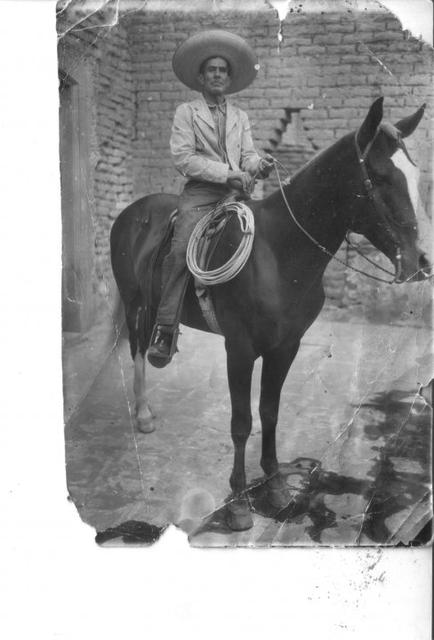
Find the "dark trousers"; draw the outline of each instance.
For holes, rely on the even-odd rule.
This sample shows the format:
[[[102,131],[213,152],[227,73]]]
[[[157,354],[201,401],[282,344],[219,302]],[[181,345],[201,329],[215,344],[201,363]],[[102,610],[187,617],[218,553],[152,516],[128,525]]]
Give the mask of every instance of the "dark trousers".
[[[230,192],[229,188],[225,185],[210,183],[189,181],[180,196],[177,216],[170,251],[163,262],[162,281],[162,295],[157,314],[156,324],[170,326],[175,328],[178,322],[185,289],[189,273],[186,264],[186,252],[190,237],[198,221],[208,213],[218,202],[226,197]]]

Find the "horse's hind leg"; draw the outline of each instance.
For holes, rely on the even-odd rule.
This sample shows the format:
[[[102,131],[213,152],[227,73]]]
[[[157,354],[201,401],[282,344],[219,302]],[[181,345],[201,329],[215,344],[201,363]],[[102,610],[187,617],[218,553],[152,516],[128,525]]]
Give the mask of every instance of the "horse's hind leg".
[[[129,334],[129,338],[131,354],[134,361],[134,382],[133,387],[135,399],[135,412],[136,426],[142,433],[150,433],[155,430],[154,417],[148,401],[146,383],[146,365],[144,356],[148,345],[148,341],[144,329],[144,313],[136,298],[126,309],[126,315]]]
[[[249,348],[242,349],[237,345],[230,347],[226,343],[227,357],[228,378],[232,407],[231,434],[234,446],[234,464],[230,479],[230,484],[232,491],[232,498],[226,507],[226,522],[232,530],[243,530],[251,528],[253,524],[249,503],[245,494],[246,486],[245,463],[245,451],[246,443],[251,431],[252,422],[251,407],[251,383],[254,361],[254,357]]]
[[[154,416],[148,401],[146,385],[146,377],[145,372],[146,362],[143,354],[138,349],[134,359],[134,384],[135,406],[135,411],[136,425],[139,431],[143,433],[152,433],[155,429]]]
[[[260,414],[262,426],[262,445],[261,466],[265,473],[270,478],[267,482],[268,501],[277,508],[281,509],[287,506],[290,499],[290,494],[284,479],[279,472],[279,467],[276,454],[276,429],[280,400],[281,390],[289,369],[297,353],[299,346],[299,341],[287,347],[280,347],[263,356],[263,362],[261,379]]]

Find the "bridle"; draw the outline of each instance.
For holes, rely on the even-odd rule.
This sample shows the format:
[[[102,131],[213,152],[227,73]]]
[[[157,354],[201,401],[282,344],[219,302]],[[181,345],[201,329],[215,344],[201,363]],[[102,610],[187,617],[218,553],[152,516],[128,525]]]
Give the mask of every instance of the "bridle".
[[[366,192],[366,196],[372,205],[377,216],[378,212],[374,195],[374,186],[367,169],[366,162],[367,157],[382,127],[381,124],[376,130],[374,135],[362,153],[358,141],[359,129],[355,132],[354,140],[357,157],[362,176],[362,181]],[[388,270],[377,264],[363,253],[354,245],[348,239],[349,232],[346,233],[346,243],[363,258],[378,269],[394,277],[392,281],[381,279],[381,281],[391,284],[398,282],[402,271],[402,256],[400,248],[398,243],[396,254],[396,264],[395,273]],[[404,147],[407,157],[410,157],[401,138],[397,137],[396,139],[400,148]],[[375,277],[365,273],[369,277]]]
[[[361,257],[378,269],[393,277],[392,281],[368,273],[351,265],[346,261],[340,259],[317,241],[300,223],[295,216],[287,200],[277,165],[279,165],[289,174],[286,168],[277,160],[273,158],[276,173],[282,197],[293,221],[296,225],[312,243],[328,256],[346,267],[371,279],[388,284],[393,284],[399,282],[402,270],[402,254],[398,244],[396,255],[396,268],[394,273],[377,264],[362,252],[353,244],[348,240],[348,231],[345,238],[349,247],[356,251]],[[373,137],[362,153],[358,141],[358,135],[360,130],[357,130],[354,136],[355,148],[359,165],[361,170],[363,184],[366,191],[366,196],[369,200],[378,216],[377,206],[374,195],[374,186],[367,169],[366,164],[366,159],[378,134],[381,129],[386,129],[387,134],[393,132],[399,148],[403,151],[412,164],[414,164],[409,155],[402,138],[397,134],[395,134],[395,128],[390,125],[380,125],[377,129]],[[285,185],[289,184],[290,180],[288,178],[284,180]]]

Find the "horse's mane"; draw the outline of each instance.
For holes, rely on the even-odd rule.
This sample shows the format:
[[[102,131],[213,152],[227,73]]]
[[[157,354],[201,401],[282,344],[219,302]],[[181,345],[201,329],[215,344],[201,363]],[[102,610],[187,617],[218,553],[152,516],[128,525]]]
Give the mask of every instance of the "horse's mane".
[[[300,177],[314,165],[323,160],[323,157],[333,152],[336,152],[338,146],[340,146],[350,138],[354,139],[357,135],[357,131],[353,131],[346,134],[325,148],[320,150],[316,153],[294,173],[289,182],[291,182]],[[393,142],[400,142],[400,132],[395,125],[387,121],[380,123],[378,131],[382,133]],[[404,153],[408,153],[405,149]],[[413,161],[409,158],[411,162]]]
[[[285,192],[300,178],[304,176],[309,171],[317,167],[318,164],[323,162],[325,158],[331,154],[336,152],[336,148],[355,135],[355,132],[351,132],[346,134],[323,149],[318,150],[310,159],[297,169],[295,173],[282,180],[282,185]],[[281,195],[280,185],[278,189],[265,198],[264,198],[263,202],[267,201]],[[278,167],[274,170],[278,171]]]

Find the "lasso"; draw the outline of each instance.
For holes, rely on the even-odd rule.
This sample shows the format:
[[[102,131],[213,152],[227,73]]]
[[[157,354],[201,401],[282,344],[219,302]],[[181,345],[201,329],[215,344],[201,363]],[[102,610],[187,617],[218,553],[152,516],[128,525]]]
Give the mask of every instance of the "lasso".
[[[232,202],[225,205],[226,212],[231,213],[236,213],[239,221],[241,230],[243,234],[239,245],[234,253],[226,263],[219,267],[208,271],[203,269],[204,258],[199,250],[201,241],[205,239],[207,232],[207,227],[215,215],[215,210],[212,211],[201,219],[196,226],[191,236],[188,244],[186,257],[188,268],[198,282],[204,286],[208,286],[225,283],[236,277],[244,267],[251,253],[254,237],[255,230],[253,213],[245,204],[238,202]],[[202,263],[200,266],[198,262]]]

